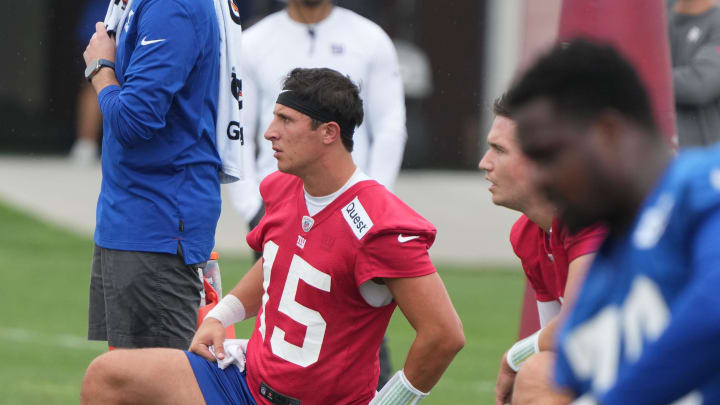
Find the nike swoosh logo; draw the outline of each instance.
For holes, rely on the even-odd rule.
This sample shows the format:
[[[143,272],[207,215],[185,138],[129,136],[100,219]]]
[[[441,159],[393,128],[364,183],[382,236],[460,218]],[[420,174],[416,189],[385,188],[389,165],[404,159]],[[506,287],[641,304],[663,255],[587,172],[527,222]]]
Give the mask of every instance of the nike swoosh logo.
[[[398,237],[398,242],[403,243],[419,238],[419,236],[404,236],[401,234],[399,234]]]
[[[145,36],[141,41],[141,45],[143,46],[151,44],[160,42],[165,41],[165,39],[147,40]]]

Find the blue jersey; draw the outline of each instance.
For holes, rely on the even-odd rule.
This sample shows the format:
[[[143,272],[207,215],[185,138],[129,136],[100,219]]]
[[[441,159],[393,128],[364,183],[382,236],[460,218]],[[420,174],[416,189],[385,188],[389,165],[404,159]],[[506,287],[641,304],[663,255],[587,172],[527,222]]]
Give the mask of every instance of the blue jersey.
[[[95,242],[101,247],[123,250],[176,253],[180,242],[187,264],[208,260],[214,241],[214,235],[221,208],[219,175],[220,159],[215,146],[215,128],[219,79],[219,30],[213,2],[190,0],[135,0],[123,27],[118,27],[119,42],[116,54],[116,76],[121,86],[106,86],[97,97],[103,114],[102,183],[98,204]]]
[[[720,228],[720,147],[683,152],[670,166],[643,204],[634,222],[627,232],[610,236],[597,254],[577,302],[560,335],[556,379],[561,386],[568,388],[590,403],[594,400],[604,404],[666,404],[683,398],[685,404],[720,404]]]

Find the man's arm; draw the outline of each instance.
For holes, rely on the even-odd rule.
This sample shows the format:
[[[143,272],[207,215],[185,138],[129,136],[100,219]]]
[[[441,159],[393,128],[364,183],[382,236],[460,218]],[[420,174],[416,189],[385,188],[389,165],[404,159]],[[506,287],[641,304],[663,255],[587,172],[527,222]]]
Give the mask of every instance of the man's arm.
[[[693,106],[706,104],[720,96],[720,27],[713,27],[718,33],[712,36],[695,54],[690,62],[685,65],[675,66],[673,69],[673,80],[675,100],[678,105],[684,105]]]
[[[124,73],[124,81],[121,88],[113,71],[107,68],[101,69],[93,80],[93,86],[98,93],[98,100],[105,124],[113,129],[113,135],[123,146],[128,147],[151,138],[156,130],[166,126],[166,115],[176,95],[183,87],[201,51],[198,45],[197,32],[187,11],[181,7],[166,7],[165,2],[152,2],[143,8],[142,16],[136,16],[134,23],[138,25],[138,43],[136,44]],[[100,57],[115,61],[115,41],[109,37],[102,23],[97,23],[96,31],[84,55],[86,63]],[[146,38],[157,42],[141,44],[139,40]],[[108,51],[112,45],[112,58]]]
[[[370,67],[365,97],[366,115],[366,125],[370,139],[370,147],[368,159],[367,174],[389,189],[393,188],[401,165],[407,137],[405,104],[402,79],[400,75],[399,65],[395,49],[390,39],[386,34],[382,33],[376,47],[376,52]]]
[[[409,382],[417,389],[423,392],[428,392],[438,381],[456,354],[465,345],[465,340],[461,322],[451,302],[440,276],[436,272],[425,276],[409,278],[385,278],[385,282],[401,310],[416,332],[416,336],[407,355],[403,371]]]
[[[558,330],[564,320],[571,311],[579,293],[586,274],[596,254],[592,253],[578,257],[570,262],[568,266],[568,275],[566,284],[563,304],[558,315],[551,319],[545,327],[541,331],[538,337],[538,343],[539,351],[551,350],[554,351]]]
[[[114,63],[116,55],[116,47],[114,39],[110,38],[107,32],[105,25],[101,22],[96,22],[96,31],[91,38],[87,47],[83,55],[86,65],[98,59],[106,59]],[[91,80],[91,84],[96,92],[99,93],[106,87],[112,85],[119,86],[114,69],[106,68],[101,68]]]
[[[539,331],[537,338],[537,343],[538,351],[555,351],[556,335],[559,331],[560,326],[570,312],[579,292],[588,269],[595,255],[595,253],[580,256],[571,261],[568,266],[568,274],[565,291],[565,299],[559,313],[549,321],[547,325]],[[496,405],[502,405],[511,401],[515,378],[517,374],[509,365],[507,360],[508,352],[503,355],[500,365],[496,385]]]
[[[245,309],[245,319],[256,316],[262,304],[263,286],[263,259],[259,259],[229,293],[233,295],[241,301]]]
[[[264,259],[259,259],[230,292],[205,318],[194,337],[189,350],[211,361],[215,361],[215,356],[209,351],[208,347],[213,345],[218,358],[223,359],[224,355],[223,342],[225,338],[225,327],[241,320],[253,317],[257,314],[262,304],[263,286],[263,271],[262,264]]]

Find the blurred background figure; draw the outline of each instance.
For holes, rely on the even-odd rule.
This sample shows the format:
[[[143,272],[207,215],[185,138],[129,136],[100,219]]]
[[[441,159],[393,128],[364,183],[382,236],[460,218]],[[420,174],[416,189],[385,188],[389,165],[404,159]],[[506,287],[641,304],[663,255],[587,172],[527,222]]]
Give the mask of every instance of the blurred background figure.
[[[680,147],[709,145],[720,140],[720,12],[714,0],[676,0],[669,10],[669,23],[668,27],[672,61],[678,139]]]
[[[98,138],[101,134],[102,118],[97,100],[97,94],[87,80],[81,78],[77,101],[76,120],[76,137],[69,154],[71,162],[80,166],[89,166],[97,163],[99,148]],[[82,13],[76,31],[76,38],[78,50],[80,55],[95,31],[95,23],[104,19],[108,4],[108,0],[86,0],[83,5]]]

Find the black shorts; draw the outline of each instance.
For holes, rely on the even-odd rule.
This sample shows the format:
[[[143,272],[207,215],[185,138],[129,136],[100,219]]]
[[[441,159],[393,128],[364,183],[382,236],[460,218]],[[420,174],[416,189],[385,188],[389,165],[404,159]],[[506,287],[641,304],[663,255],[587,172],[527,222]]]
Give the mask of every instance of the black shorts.
[[[159,347],[188,348],[197,326],[197,316],[203,287],[197,269],[204,267],[205,263],[186,265],[180,251],[176,254],[113,250],[100,247],[94,247],[90,286],[88,339],[106,341],[110,346],[128,348]]]

